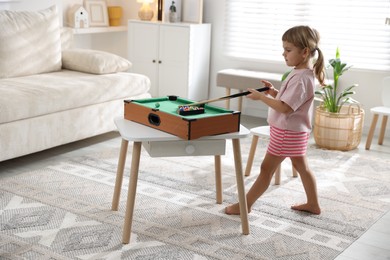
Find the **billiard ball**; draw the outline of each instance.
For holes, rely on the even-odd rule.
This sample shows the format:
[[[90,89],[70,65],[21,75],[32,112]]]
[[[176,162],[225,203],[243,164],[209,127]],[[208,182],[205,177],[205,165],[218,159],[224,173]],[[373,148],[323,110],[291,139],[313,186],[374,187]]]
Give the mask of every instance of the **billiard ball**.
[[[156,108],[159,108],[160,106],[159,102],[158,104],[157,102],[155,105]]]

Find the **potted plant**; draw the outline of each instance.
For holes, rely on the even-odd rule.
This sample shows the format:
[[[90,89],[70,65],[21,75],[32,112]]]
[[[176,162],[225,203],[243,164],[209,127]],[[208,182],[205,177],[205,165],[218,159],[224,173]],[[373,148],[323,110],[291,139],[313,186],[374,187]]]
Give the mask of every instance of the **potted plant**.
[[[339,88],[339,78],[351,67],[341,61],[339,49],[337,47],[335,59],[330,59],[329,64],[333,69],[333,82],[322,87],[314,93],[320,96],[317,98],[321,101],[321,105],[316,108],[315,115],[314,125],[313,129],[315,142],[319,146],[323,148],[345,151],[355,149],[360,143],[364,118],[364,110],[362,109],[357,101],[350,97],[351,95],[355,94],[354,88],[357,87],[357,83],[348,87],[343,90]]]

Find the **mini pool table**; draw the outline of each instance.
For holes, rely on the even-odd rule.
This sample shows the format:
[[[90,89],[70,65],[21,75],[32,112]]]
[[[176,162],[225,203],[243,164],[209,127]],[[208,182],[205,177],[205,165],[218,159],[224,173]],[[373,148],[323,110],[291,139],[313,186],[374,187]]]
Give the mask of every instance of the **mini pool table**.
[[[187,105],[193,103],[193,101],[175,96],[165,96],[167,97],[152,98],[136,100],[124,100],[124,118],[175,135],[186,140],[193,140],[205,136],[237,132],[240,130],[240,111],[233,111],[205,104],[204,107],[204,113],[192,115],[180,115],[177,108],[182,105]]]

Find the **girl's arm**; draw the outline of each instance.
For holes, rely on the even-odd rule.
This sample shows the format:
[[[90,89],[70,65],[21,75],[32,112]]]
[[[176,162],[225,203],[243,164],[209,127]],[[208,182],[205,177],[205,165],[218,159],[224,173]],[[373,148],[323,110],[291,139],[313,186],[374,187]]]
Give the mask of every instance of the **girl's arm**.
[[[293,112],[293,109],[288,105],[280,100],[273,98],[275,97],[270,97],[264,94],[267,92],[260,93],[254,89],[249,89],[247,90],[251,92],[251,94],[248,94],[247,97],[253,100],[260,100],[270,107],[279,112],[287,114]]]

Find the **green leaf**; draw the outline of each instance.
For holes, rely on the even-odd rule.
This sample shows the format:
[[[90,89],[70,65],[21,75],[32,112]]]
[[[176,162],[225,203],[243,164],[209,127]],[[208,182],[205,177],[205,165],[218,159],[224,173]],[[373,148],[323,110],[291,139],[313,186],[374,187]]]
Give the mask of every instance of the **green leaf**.
[[[340,58],[340,54],[338,46],[336,49],[336,58],[339,59]]]
[[[284,81],[290,73],[292,70],[285,72],[282,76],[281,81]]]
[[[341,91],[338,90],[338,85],[340,77],[351,67],[346,64],[341,62],[340,56],[340,52],[339,48],[336,48],[336,53],[335,58],[329,60],[329,64],[333,69],[333,84],[324,86],[319,90],[315,91],[315,95],[320,95],[323,101],[322,105],[328,111],[334,113],[338,113],[340,110],[343,104],[351,102],[352,98],[349,97],[357,92],[351,90],[358,85],[354,84]]]

